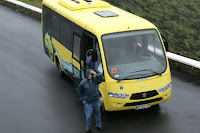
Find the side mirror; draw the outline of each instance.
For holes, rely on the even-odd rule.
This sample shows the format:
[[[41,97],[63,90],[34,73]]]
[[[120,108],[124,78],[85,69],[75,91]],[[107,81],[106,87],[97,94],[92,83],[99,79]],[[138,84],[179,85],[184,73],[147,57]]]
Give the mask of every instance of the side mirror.
[[[166,37],[162,35],[161,34],[163,41],[166,51],[168,51],[168,41]]]
[[[92,57],[92,61],[95,62],[98,60],[97,50],[95,49],[94,48],[91,52]]]

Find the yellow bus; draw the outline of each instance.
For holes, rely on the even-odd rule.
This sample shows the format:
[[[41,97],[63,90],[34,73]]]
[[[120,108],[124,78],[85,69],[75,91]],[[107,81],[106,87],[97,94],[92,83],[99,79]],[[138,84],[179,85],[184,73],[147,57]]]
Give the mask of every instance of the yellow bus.
[[[95,71],[104,75],[105,81],[100,84],[99,89],[101,96],[101,108],[107,111],[114,111],[136,109],[136,110],[150,107],[169,100],[171,93],[171,78],[170,69],[166,53],[168,47],[168,43],[166,39],[162,37],[155,25],[148,21],[140,17],[113,6],[106,2],[101,0],[43,0],[42,19],[43,40],[45,52],[56,65],[61,76],[65,74],[73,80],[76,89],[82,79],[85,78],[84,72],[88,68],[94,69]]]

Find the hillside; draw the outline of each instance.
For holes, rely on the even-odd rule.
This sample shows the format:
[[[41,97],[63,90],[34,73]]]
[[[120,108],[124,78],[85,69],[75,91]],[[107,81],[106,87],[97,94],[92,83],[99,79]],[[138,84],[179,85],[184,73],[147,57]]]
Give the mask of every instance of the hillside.
[[[156,25],[162,34],[168,38],[169,44],[169,50],[174,53],[181,55],[200,61],[200,0],[104,0],[116,6],[133,13],[146,19],[150,21]],[[38,7],[41,7],[41,1],[43,0],[18,0]]]
[[[116,6],[135,14],[144,18],[150,21],[156,25],[162,34],[168,38],[169,44],[169,49],[171,52],[179,54],[200,61],[200,1],[198,0],[161,0],[163,1],[157,0],[123,0],[125,1],[119,0],[105,0],[108,2]]]

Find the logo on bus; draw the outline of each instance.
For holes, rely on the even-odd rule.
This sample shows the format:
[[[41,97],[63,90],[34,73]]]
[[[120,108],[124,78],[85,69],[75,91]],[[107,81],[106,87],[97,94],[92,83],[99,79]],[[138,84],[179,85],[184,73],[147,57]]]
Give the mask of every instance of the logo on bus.
[[[144,98],[146,98],[147,95],[145,94],[147,93],[143,93],[142,96]]]
[[[124,88],[121,84],[120,89],[122,92],[124,89]]]

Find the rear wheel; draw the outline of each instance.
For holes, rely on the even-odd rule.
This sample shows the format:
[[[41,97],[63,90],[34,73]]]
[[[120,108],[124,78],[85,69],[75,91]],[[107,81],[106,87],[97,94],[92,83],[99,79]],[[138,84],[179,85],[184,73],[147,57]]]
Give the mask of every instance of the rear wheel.
[[[57,60],[57,65],[58,71],[61,77],[65,77],[63,76],[65,75],[61,68],[60,62]]]

